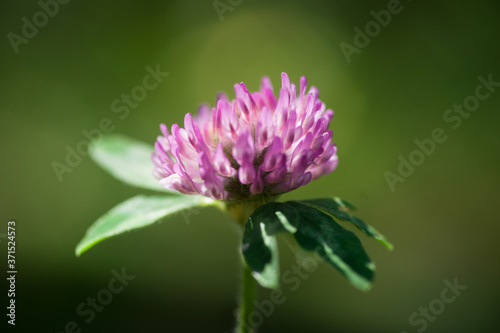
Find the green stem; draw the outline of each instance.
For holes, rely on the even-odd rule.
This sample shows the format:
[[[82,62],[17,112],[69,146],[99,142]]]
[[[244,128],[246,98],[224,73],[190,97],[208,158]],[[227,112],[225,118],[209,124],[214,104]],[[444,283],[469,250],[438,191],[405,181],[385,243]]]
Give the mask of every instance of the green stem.
[[[248,333],[257,332],[247,323],[249,316],[253,310],[253,304],[255,296],[256,283],[253,277],[251,268],[246,265],[245,260],[242,255],[242,283],[240,301],[238,312],[238,319],[236,333]],[[262,196],[255,200],[245,202],[225,203],[225,209],[238,223],[243,228],[249,217],[253,212],[256,209],[260,206],[277,198],[277,196],[272,197],[266,196]]]
[[[247,322],[250,314],[253,310],[253,305],[255,294],[255,281],[251,273],[251,269],[243,261],[243,267],[242,286],[240,303],[238,313],[238,326],[237,333],[249,333],[253,331]]]

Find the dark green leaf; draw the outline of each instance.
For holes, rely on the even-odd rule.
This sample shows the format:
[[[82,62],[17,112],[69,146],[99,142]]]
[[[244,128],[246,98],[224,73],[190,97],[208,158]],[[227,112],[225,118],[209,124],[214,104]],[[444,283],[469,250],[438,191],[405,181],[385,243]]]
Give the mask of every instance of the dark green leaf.
[[[354,208],[353,205],[339,198],[326,198],[322,199],[318,199],[299,201],[297,202],[305,204],[319,209],[326,214],[344,221],[347,221],[352,223],[367,235],[379,241],[389,249],[392,250],[393,246],[383,235],[374,228],[358,218],[353,216],[348,212]]]
[[[298,243],[303,249],[316,252],[327,262],[337,269],[354,285],[363,290],[370,289],[374,274],[374,265],[367,255],[360,241],[355,234],[336,223],[332,217],[323,210],[309,203],[292,201],[284,203],[269,203],[256,209],[245,225],[243,240],[243,254],[247,263],[252,270],[255,278],[264,287],[274,288],[278,286],[279,280],[278,250],[276,240],[276,234],[283,232],[293,234]],[[323,203],[318,200],[317,205]]]
[[[325,261],[329,263],[337,269],[355,286],[363,290],[368,290],[371,286],[372,281],[374,277],[374,265],[367,255],[360,241],[355,234],[339,225],[329,216],[316,208],[301,202],[288,202],[287,204],[295,209],[298,213],[300,217],[300,223],[294,235],[299,245],[304,249],[318,253]]]
[[[212,200],[202,196],[146,196],[140,195],[129,199],[119,204],[98,219],[87,231],[84,237],[77,246],[75,252],[78,256],[99,242],[107,238],[135,229],[141,228],[149,225],[157,221],[162,218],[185,209],[191,208],[197,206],[204,206],[212,204]]]
[[[256,209],[245,225],[242,250],[244,256],[247,263],[252,270],[252,274],[257,281],[263,286],[269,288],[277,288],[279,284],[279,275],[278,252],[277,244],[275,235],[280,232],[284,232],[295,233],[298,225],[299,218],[293,207],[285,203],[271,202]]]

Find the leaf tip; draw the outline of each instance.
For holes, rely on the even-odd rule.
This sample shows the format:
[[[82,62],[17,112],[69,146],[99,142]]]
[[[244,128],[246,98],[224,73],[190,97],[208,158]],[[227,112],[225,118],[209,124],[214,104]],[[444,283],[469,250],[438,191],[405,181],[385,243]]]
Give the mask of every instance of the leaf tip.
[[[358,289],[364,292],[369,292],[372,288],[373,284],[371,282],[367,282],[366,284],[359,285],[355,285]]]
[[[86,251],[81,249],[77,246],[75,249],[75,256],[78,258]]]
[[[382,235],[378,234],[377,237],[373,237],[378,241],[385,247],[390,251],[392,251],[394,248],[393,244],[390,242],[384,237]]]
[[[262,287],[270,289],[277,289],[279,286],[279,281],[278,279],[268,278],[264,277],[263,274],[256,271],[252,271],[252,275],[254,278]]]
[[[87,246],[82,246],[81,243],[77,245],[75,249],[75,256],[78,258],[84,253],[88,250],[89,247]]]

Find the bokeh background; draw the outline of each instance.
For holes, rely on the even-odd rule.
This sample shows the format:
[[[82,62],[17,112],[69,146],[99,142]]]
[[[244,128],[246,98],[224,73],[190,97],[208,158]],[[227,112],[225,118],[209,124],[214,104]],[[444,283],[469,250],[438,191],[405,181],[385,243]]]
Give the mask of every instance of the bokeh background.
[[[239,282],[239,231],[225,215],[210,207],[186,218],[179,214],[150,227],[107,240],[76,259],[74,249],[88,227],[112,206],[134,195],[145,192],[118,182],[87,157],[59,182],[51,165],[54,161],[65,163],[67,145],[73,148],[85,138],[81,131],[97,129],[102,118],[111,118],[116,131],[152,143],[159,133],[158,123],[182,123],[184,113],[194,112],[201,102],[213,103],[217,92],[224,89],[233,97],[232,85],[243,80],[252,91],[258,89],[261,77],[268,74],[277,90],[281,72],[285,70],[296,84],[302,74],[320,90],[321,99],[336,112],[332,125],[340,162],[336,172],[282,198],[287,199],[337,195],[358,205],[358,215],[382,231],[396,246],[391,253],[377,242],[359,235],[377,267],[377,280],[370,293],[359,292],[327,265],[322,265],[295,289],[283,285],[285,299],[262,324],[260,332],[417,332],[424,324],[410,325],[409,316],[439,297],[447,279],[468,287],[421,332],[463,332],[490,331],[497,327],[499,310],[498,219],[500,141],[498,137],[500,90],[493,92],[456,130],[442,119],[445,111],[474,93],[480,75],[500,81],[499,55],[500,7],[495,1],[401,1],[402,11],[347,62],[339,43],[353,44],[355,26],[363,29],[373,18],[369,11],[387,9],[387,1],[234,1],[220,0],[231,8],[219,16],[212,1],[70,1],[15,53],[6,34],[12,32],[20,35],[25,15],[29,20],[41,7],[35,0],[1,2],[0,146],[0,247],[5,254],[7,221],[17,221],[17,312],[15,332],[64,332],[66,323],[74,321],[83,332],[231,332]],[[413,140],[429,138],[433,129],[442,127],[448,138],[392,192],[383,174],[387,171],[397,173],[399,154],[405,158],[417,148]],[[136,277],[88,324],[75,312],[78,305],[108,286],[114,269]],[[113,101],[143,82],[147,65],[170,74],[123,120],[110,108]],[[281,241],[282,272],[296,264],[293,252]],[[6,255],[2,255],[2,309],[7,306],[5,275]],[[269,291],[259,289],[259,300],[267,299]]]

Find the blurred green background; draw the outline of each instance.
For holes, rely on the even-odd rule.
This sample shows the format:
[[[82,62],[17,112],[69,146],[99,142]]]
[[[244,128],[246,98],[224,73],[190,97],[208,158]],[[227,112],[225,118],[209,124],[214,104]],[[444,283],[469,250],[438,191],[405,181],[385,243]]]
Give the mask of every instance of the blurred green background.
[[[347,62],[339,43],[354,43],[355,30],[374,20],[369,11],[387,10],[387,1],[237,1],[220,17],[211,1],[72,1],[60,7],[58,12],[15,52],[7,36],[10,31],[21,36],[24,15],[30,20],[42,7],[34,0],[19,2],[2,2],[0,13],[2,34],[0,92],[0,146],[1,152],[0,233],[6,234],[8,220],[17,221],[17,318],[15,330],[22,332],[63,332],[67,322],[74,321],[83,332],[231,332],[239,282],[239,231],[225,215],[211,208],[185,218],[180,214],[147,228],[105,241],[76,259],[74,249],[88,227],[112,206],[142,191],[119,183],[87,157],[59,182],[51,166],[54,161],[65,163],[67,145],[73,148],[85,138],[81,131],[97,129],[102,118],[110,118],[115,131],[153,143],[160,123],[182,123],[184,113],[193,112],[202,101],[213,105],[216,92],[223,90],[234,96],[232,85],[243,80],[251,90],[257,90],[262,76],[269,75],[277,91],[282,70],[297,84],[302,74],[320,90],[320,98],[336,112],[332,124],[340,162],[336,172],[289,194],[282,199],[339,196],[358,205],[358,215],[382,231],[396,246],[392,253],[364,235],[359,235],[378,269],[374,288],[366,294],[351,287],[337,272],[323,264],[294,290],[283,285],[285,300],[264,323],[259,332],[417,332],[424,324],[411,325],[408,317],[441,296],[445,278],[468,287],[424,328],[426,332],[463,332],[490,331],[497,327],[499,307],[498,220],[500,141],[498,135],[500,90],[492,93],[456,130],[442,119],[445,111],[474,93],[480,75],[500,81],[499,55],[500,9],[497,1],[401,1],[401,11]],[[429,138],[433,129],[442,127],[448,138],[392,192],[383,174],[387,171],[397,174],[399,154],[406,158],[417,148],[413,140]],[[78,305],[108,286],[114,269],[136,277],[88,324],[76,311]],[[122,120],[110,107],[113,101],[142,83],[147,65],[170,74]],[[280,244],[283,271],[291,268],[296,260],[284,242]],[[5,276],[1,293],[3,312],[7,306]],[[259,300],[268,298],[268,291],[260,289]],[[6,238],[0,238],[2,253],[6,253]]]

